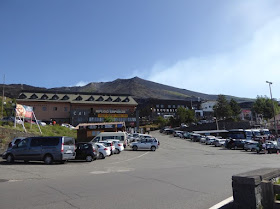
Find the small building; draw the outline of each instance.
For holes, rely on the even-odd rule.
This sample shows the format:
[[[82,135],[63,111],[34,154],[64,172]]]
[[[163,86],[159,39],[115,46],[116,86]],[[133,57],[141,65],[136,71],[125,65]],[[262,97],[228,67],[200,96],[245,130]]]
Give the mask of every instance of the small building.
[[[75,129],[77,129],[77,140],[80,141],[89,141],[91,140],[100,133],[103,132],[116,132],[120,131],[124,132],[126,129],[125,123],[123,122],[110,122],[108,123],[82,123],[77,125]]]
[[[136,123],[136,119],[135,110],[138,104],[130,95],[120,94],[106,94],[82,92],[48,92],[50,91],[42,92],[25,91],[20,93],[19,97],[17,99],[17,103],[28,106],[32,106],[37,119],[42,120],[54,120],[58,123],[69,123],[75,126],[81,123],[94,123],[98,122],[101,123],[105,121],[105,118],[110,118],[114,121],[119,122],[124,122],[128,124]]]

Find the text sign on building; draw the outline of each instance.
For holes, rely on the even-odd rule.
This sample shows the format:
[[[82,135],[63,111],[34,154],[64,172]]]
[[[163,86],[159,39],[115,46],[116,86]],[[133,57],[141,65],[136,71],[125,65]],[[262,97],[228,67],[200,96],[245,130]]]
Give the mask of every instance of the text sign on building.
[[[101,118],[113,117],[114,118],[127,118],[128,116],[128,114],[98,114],[98,117]]]
[[[113,110],[105,110],[99,109],[101,110],[96,110],[96,113],[106,114],[110,114],[108,113],[113,114],[122,114],[127,112],[124,110],[117,110],[119,109]]]

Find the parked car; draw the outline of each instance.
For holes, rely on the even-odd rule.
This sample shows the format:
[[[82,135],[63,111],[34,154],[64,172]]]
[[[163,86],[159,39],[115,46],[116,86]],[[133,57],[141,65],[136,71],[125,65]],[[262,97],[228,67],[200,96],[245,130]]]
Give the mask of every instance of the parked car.
[[[265,145],[266,149],[269,154],[274,153],[278,153],[280,152],[280,148],[278,146],[276,141],[269,141],[271,142],[267,142]]]
[[[118,140],[113,140],[115,139],[111,140],[109,139],[108,141],[113,143],[115,147],[115,154],[118,154],[124,150],[124,148],[123,143],[122,143]]]
[[[218,138],[216,138],[216,139],[213,144],[214,144],[215,147],[220,147],[225,145],[226,139]]]
[[[244,149],[245,141],[246,140],[238,139],[228,139],[225,144],[225,148],[230,149]]]
[[[174,131],[173,136],[176,137],[180,137],[183,133],[183,131],[176,131],[178,130]]]
[[[126,132],[102,132],[100,133],[90,141],[94,143],[96,143],[94,142],[105,141],[109,139],[115,139],[119,140],[123,143],[124,147],[124,148],[128,145],[127,134]]]
[[[200,141],[200,143],[205,143],[206,141],[206,137],[205,136],[201,136]]]
[[[95,143],[98,149],[98,155],[100,159],[104,159],[108,156],[110,156],[111,152],[110,147],[106,147],[103,143]]]
[[[252,151],[256,151],[258,148],[258,142],[253,140],[247,140],[246,142],[245,140],[244,149],[245,151],[249,151],[248,150]]]
[[[85,161],[90,162],[97,159],[98,157],[98,149],[97,145],[87,142],[80,142],[76,144],[76,148],[75,153],[76,151],[76,155],[75,159],[78,160],[87,160]]]
[[[164,129],[163,133],[164,133],[168,135],[169,135],[173,134],[174,130],[175,129],[171,129],[168,128]]]
[[[8,148],[10,148],[14,146],[19,143],[22,139],[25,139],[27,137],[17,137],[15,138],[9,143]]]
[[[105,146],[110,147],[111,154],[110,155],[116,154],[115,153],[115,147],[113,142],[111,141],[99,141],[99,142],[104,144]]]
[[[194,142],[200,142],[200,140],[202,136],[199,134],[194,134],[196,133],[192,134],[191,135],[191,140]]]
[[[141,149],[148,149],[154,151],[158,148],[159,144],[158,140],[155,138],[146,138],[148,139],[143,139],[137,142],[132,142],[130,145],[131,148],[135,151]]]
[[[3,153],[2,158],[7,160],[8,163],[12,163],[16,160],[24,160],[25,162],[32,161],[43,161],[47,164],[51,164],[55,161],[63,163],[68,160],[75,159],[75,139],[70,137],[63,136],[61,137],[31,137],[23,139],[17,144],[11,148],[8,149]]]
[[[216,137],[214,136],[206,136],[205,143],[207,145],[212,145],[216,139]]]
[[[188,132],[184,132],[182,136],[182,138],[186,139],[190,139],[190,133]]]

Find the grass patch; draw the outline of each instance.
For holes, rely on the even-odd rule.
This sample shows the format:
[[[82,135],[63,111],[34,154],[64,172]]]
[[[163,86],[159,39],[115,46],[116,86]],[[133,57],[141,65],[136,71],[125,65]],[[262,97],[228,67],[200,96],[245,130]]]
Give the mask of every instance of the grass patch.
[[[66,127],[63,127],[59,125],[54,125],[40,126],[42,133],[43,134],[41,134],[37,125],[35,124],[33,124],[25,123],[25,127],[27,132],[35,135],[42,136],[67,136],[72,137],[76,139],[77,137],[77,130],[74,129],[72,130]],[[24,132],[22,125],[18,124],[15,128],[12,124],[8,124],[3,126],[2,127],[13,130]]]

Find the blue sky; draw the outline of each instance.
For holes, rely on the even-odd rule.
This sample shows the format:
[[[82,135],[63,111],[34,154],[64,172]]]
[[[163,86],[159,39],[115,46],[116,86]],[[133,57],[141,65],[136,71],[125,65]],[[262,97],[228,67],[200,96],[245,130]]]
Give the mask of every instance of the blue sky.
[[[227,94],[237,96],[254,98],[258,95],[269,95],[269,89],[266,80],[273,82],[273,97],[280,98],[280,0],[195,0],[137,0],[85,0],[81,1],[75,0],[1,0],[0,5],[0,67],[1,77],[5,74],[7,84],[20,83],[43,87],[54,87],[84,85],[90,82],[112,81],[118,78],[130,78],[135,76],[168,85],[209,94]]]

